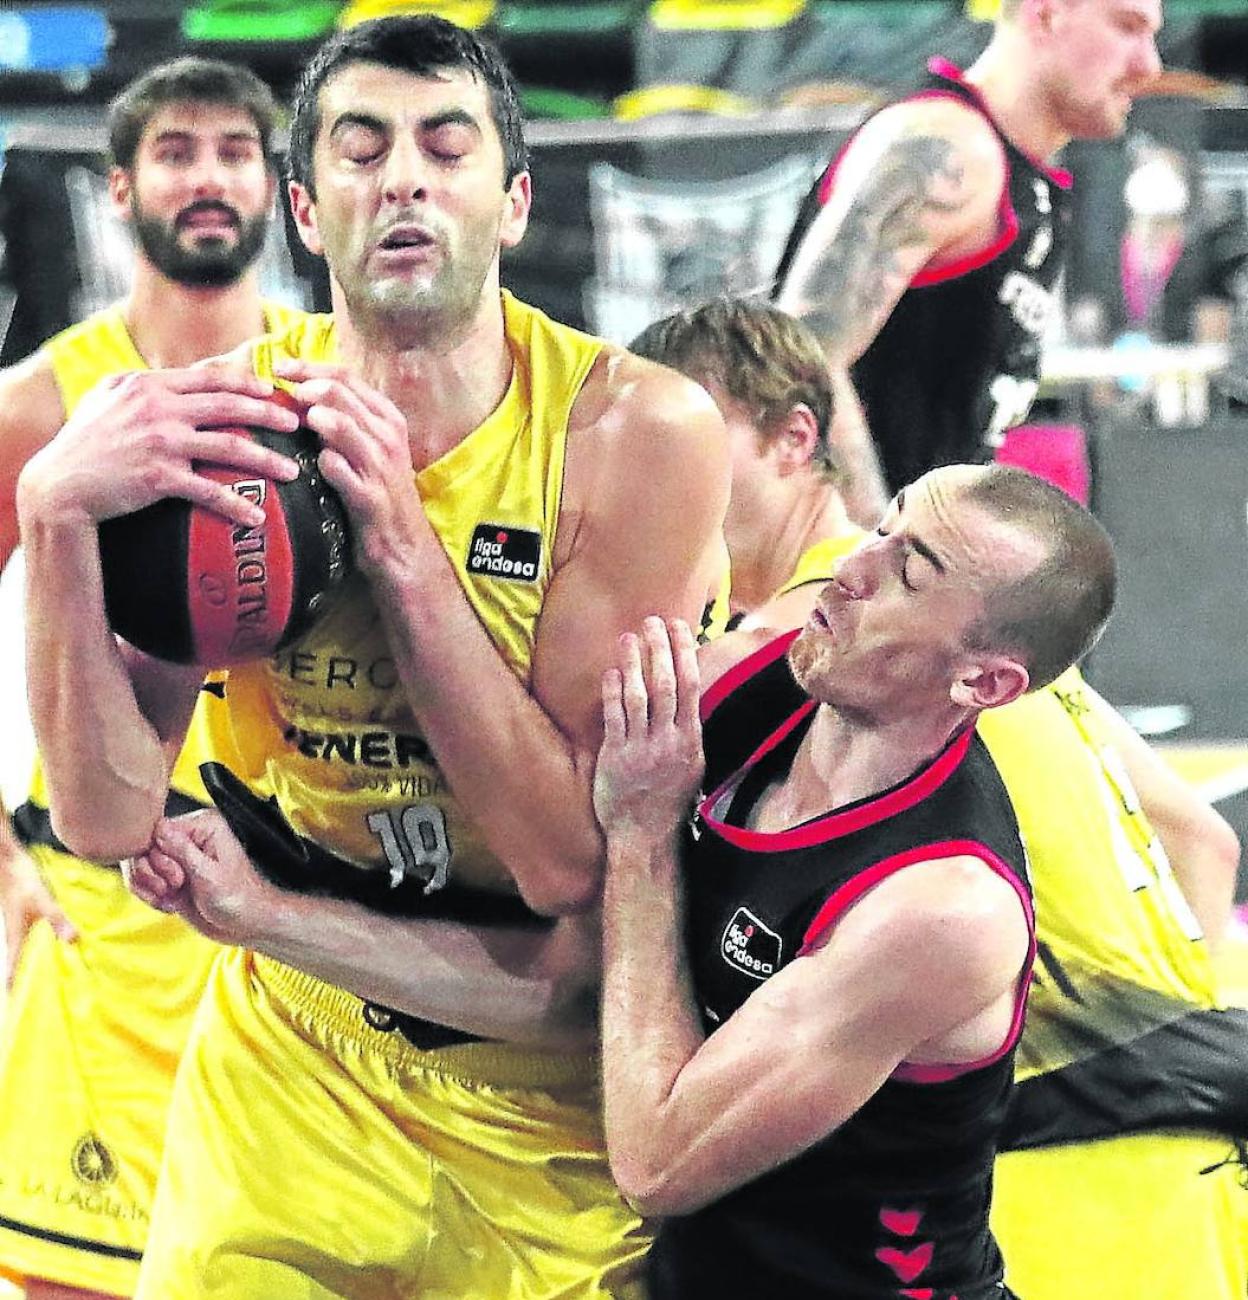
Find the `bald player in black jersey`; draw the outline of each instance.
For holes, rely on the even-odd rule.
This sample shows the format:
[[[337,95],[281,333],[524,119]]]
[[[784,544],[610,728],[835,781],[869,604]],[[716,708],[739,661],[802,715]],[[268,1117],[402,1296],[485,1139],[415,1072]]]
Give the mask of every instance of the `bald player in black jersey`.
[[[1050,317],[1065,241],[1069,176],[1047,163],[1072,138],[1110,138],[1122,132],[1134,95],[1160,71],[1155,38],[1161,23],[1162,0],[1005,0],[986,52],[964,73],[942,59],[932,60],[927,83],[876,113],[854,136],[806,198],[777,273],[776,300],[819,335],[837,378],[838,413],[832,428],[833,449],[849,476],[845,497],[855,521],[872,527],[893,492],[937,464],[989,459],[1007,429],[1025,420],[1038,385],[1040,340]]]
[[[603,675],[604,736],[595,781],[595,807],[608,839],[604,913],[603,1073],[608,1147],[615,1180],[643,1213],[665,1215],[649,1260],[651,1300],[697,1295],[1001,1300],[1003,1261],[987,1227],[993,1156],[1005,1109],[1035,943],[1024,851],[1004,787],[973,726],[977,716],[1055,678],[1094,641],[1112,606],[1115,567],[1109,539],[1090,515],[1048,484],[1005,466],[936,469],[898,496],[875,536],[841,561],[801,633],[735,632],[697,652],[687,626],[648,619],[642,635],[621,637],[619,666]],[[683,828],[698,785],[705,792]]]

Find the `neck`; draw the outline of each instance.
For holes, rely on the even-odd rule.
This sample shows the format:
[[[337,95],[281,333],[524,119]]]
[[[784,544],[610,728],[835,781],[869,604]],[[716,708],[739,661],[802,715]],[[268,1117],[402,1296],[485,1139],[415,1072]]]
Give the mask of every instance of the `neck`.
[[[965,73],[965,81],[979,91],[997,125],[1015,146],[1033,158],[1047,162],[1071,140],[1071,136],[1056,119],[1033,75],[1034,60],[1019,45],[1019,40],[1010,28],[999,29],[981,56]]]
[[[820,706],[795,760],[794,773],[802,766],[824,795],[828,811],[877,795],[901,782],[940,753],[958,729],[973,719],[971,714],[949,707],[924,713],[909,713],[894,721],[882,723],[853,717],[826,704]]]
[[[832,485],[814,478],[795,495],[786,495],[763,510],[750,508],[748,520],[728,519],[725,524],[725,534],[731,558],[731,603],[733,612],[754,610],[771,599],[792,575],[802,555],[815,544],[826,539],[844,536],[853,530],[838,490]]]
[[[265,323],[255,270],[249,271],[231,285],[207,288],[187,286],[169,279],[140,257],[137,263],[132,289],[122,308],[124,321],[136,348],[150,368],[179,367],[228,352],[265,332]]]
[[[498,407],[510,383],[514,361],[506,340],[502,303],[496,286],[485,289],[475,314],[457,330],[444,332],[435,342],[401,343],[381,330],[368,329],[354,319],[334,284],[332,293],[341,362],[388,396],[408,419],[414,467],[419,471],[458,444]]]

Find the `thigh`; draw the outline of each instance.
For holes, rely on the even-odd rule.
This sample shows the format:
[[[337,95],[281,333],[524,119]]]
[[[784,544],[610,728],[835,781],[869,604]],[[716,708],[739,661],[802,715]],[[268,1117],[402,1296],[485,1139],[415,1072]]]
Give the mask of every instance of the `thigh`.
[[[139,1300],[172,1300],[207,1295],[367,1300],[480,1296],[495,1300],[593,1300],[635,1296],[648,1236],[609,1178],[594,1089],[493,1086],[444,1066],[428,1067],[395,1036],[371,1030],[344,1036],[341,1026],[274,1001],[246,954],[230,953],[216,967],[175,1086],[164,1165],[139,1288]]]
[[[75,924],[80,938],[68,945],[57,940],[45,922],[37,924],[26,939],[0,1033],[0,1266],[9,1273],[109,1293],[130,1294],[147,1230],[174,1071],[216,949],[178,919],[160,915],[128,895],[118,872],[43,849],[34,852],[58,901]]]

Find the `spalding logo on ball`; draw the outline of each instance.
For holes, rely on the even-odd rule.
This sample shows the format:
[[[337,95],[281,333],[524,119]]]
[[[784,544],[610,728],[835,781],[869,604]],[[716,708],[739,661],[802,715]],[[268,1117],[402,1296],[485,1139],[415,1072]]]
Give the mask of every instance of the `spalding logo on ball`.
[[[114,631],[144,653],[169,661],[215,667],[266,657],[298,638],[315,622],[352,567],[346,511],[336,493],[324,482],[316,463],[318,439],[306,428],[289,433],[253,427],[237,431],[299,463],[299,476],[286,483],[215,465],[198,465],[197,472],[227,485],[265,511],[264,524],[240,525],[184,500],[169,498],[99,525],[99,542],[107,616]]]

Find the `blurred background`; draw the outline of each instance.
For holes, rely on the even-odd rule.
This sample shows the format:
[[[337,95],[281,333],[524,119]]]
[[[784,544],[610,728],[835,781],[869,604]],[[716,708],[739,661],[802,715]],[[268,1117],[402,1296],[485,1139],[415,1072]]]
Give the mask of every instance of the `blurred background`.
[[[8,3],[0,13],[0,362],[15,363],[53,333],[126,291],[128,234],[107,211],[103,119],[109,96],[151,64],[186,51],[247,63],[287,98],[310,51],[336,27],[395,12],[433,12],[494,37],[519,77],[531,126],[535,202],[529,234],[503,267],[508,287],[563,320],[624,342],[657,316],[717,294],[758,292],[767,288],[799,199],[854,125],[883,98],[920,77],[932,53],[966,67],[988,40],[995,0],[446,0],[442,1],[108,0],[93,4]],[[1072,145],[1062,161],[1075,175],[1074,243],[1062,292],[1064,310],[1046,347],[1045,383],[1027,435],[1067,450],[1090,480],[1091,502],[1119,543],[1122,569],[1121,611],[1089,666],[1089,678],[1248,832],[1248,310],[1248,0],[1168,0],[1160,47],[1167,70],[1154,94],[1139,102],[1123,140]],[[1,587],[0,675],[6,700],[0,780],[10,797],[26,780],[14,574]],[[324,277],[276,223],[264,265],[265,292],[303,306],[327,306]]]

